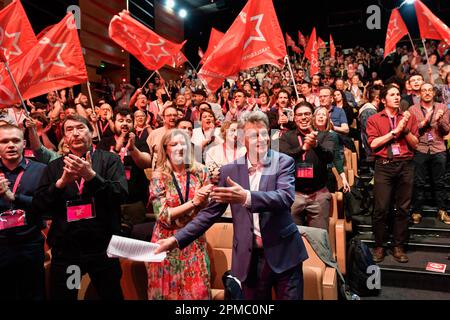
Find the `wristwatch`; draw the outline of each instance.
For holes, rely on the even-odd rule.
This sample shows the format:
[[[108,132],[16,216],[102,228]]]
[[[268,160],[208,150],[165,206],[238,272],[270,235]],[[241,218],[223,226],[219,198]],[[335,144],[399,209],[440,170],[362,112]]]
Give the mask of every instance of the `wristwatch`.
[[[391,130],[390,132],[393,137],[397,136],[396,135],[394,131],[395,130]]]

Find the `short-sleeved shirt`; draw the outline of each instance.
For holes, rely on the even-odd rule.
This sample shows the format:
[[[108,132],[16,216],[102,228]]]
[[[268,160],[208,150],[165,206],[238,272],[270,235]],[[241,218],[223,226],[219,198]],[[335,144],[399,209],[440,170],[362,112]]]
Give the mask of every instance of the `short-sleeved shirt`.
[[[331,120],[334,123],[332,124],[339,127],[343,124],[348,124],[348,121],[344,110],[335,106],[332,106],[330,114]]]

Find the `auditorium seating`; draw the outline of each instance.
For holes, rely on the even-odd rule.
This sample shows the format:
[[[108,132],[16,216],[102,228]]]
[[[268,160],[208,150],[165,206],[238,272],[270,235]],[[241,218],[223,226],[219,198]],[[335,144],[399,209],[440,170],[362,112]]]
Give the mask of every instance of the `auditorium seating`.
[[[220,300],[224,298],[223,284],[221,279],[224,272],[231,269],[231,257],[233,238],[233,225],[230,223],[216,223],[205,233],[208,246],[208,251],[211,262],[211,282],[213,299]],[[309,243],[303,236],[303,238],[309,257],[304,263],[303,267],[304,279],[304,298],[308,300],[337,300],[337,275],[334,269],[326,266],[319,258],[309,244]]]

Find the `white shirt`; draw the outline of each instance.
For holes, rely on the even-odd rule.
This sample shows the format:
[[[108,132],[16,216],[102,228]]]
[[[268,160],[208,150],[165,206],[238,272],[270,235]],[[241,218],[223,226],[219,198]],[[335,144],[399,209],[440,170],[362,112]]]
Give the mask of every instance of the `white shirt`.
[[[247,197],[244,206],[249,209],[251,208],[251,192],[249,191],[259,191],[259,187],[261,179],[263,167],[257,169],[255,173],[253,175],[249,175],[250,189],[251,190],[246,190],[247,192]],[[254,234],[260,237],[261,237],[261,234],[259,220],[259,213],[253,213]],[[247,158],[248,169],[252,168],[251,162]]]

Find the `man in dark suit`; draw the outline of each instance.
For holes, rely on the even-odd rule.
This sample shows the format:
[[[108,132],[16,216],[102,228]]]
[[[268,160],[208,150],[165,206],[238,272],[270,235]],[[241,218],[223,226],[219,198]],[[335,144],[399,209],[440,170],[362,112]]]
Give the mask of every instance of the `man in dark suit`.
[[[241,281],[244,297],[248,300],[271,299],[273,287],[277,299],[303,299],[303,281],[302,262],[308,258],[303,242],[291,215],[290,210],[295,197],[294,160],[289,156],[270,150],[269,122],[266,115],[258,110],[247,114],[238,126],[243,130],[245,145],[248,152],[245,156],[221,168],[220,182],[211,194],[212,201],[208,207],[201,211],[195,219],[173,237],[158,241],[161,246],[155,253],[173,249],[177,246],[182,249],[205,232],[224,212],[229,204],[231,204],[234,232],[231,274]]]

